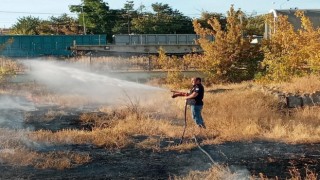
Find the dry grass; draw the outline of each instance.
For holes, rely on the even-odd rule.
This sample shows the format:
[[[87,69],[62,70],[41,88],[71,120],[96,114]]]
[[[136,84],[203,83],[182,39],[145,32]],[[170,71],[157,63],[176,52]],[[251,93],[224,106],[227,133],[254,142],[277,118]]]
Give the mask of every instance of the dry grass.
[[[23,66],[17,62],[17,61],[5,58],[1,58],[0,56],[0,76],[5,75],[13,75],[19,72],[22,72],[23,70]]]
[[[209,92],[205,93],[203,116],[207,126],[207,129],[200,132],[191,118],[189,108],[187,113],[188,118],[185,139],[191,139],[194,134],[204,139],[204,144],[211,144],[220,143],[226,141],[239,141],[260,139],[293,143],[320,142],[320,116],[318,107],[313,107],[295,110],[288,115],[278,109],[278,101],[274,96],[263,93],[253,88],[251,83],[245,83],[243,84],[235,84],[227,86],[218,85],[217,87],[208,88]],[[122,148],[133,144],[132,137],[136,135],[163,137],[176,139],[180,139],[183,129],[183,119],[184,99],[170,99],[170,92],[157,95],[158,99],[153,99],[143,104],[129,104],[124,106],[114,107],[103,107],[99,110],[105,115],[100,115],[96,113],[84,113],[80,118],[83,123],[89,125],[93,128],[92,131],[75,130],[63,130],[55,133],[48,131],[38,131],[30,134],[30,138],[36,141],[61,144],[68,143],[78,143],[76,144],[92,143],[98,146],[113,148]],[[185,149],[195,147],[185,144],[181,146],[171,146],[171,150]],[[154,144],[146,142],[140,147],[146,147],[146,143],[154,148]]]
[[[229,141],[249,141],[259,139],[285,142],[290,143],[315,143],[320,142],[320,115],[319,107],[312,107],[292,110],[287,113],[279,109],[278,100],[272,95],[265,94],[254,88],[252,83],[244,83],[242,84],[218,85],[208,88],[205,94],[203,116],[207,126],[206,130],[200,131],[191,119],[190,110],[188,110],[188,118],[185,138],[190,140],[180,145],[173,144],[164,148],[160,148],[161,141],[166,138],[176,140],[181,137],[183,130],[183,112],[185,103],[183,99],[171,99],[169,92],[157,94],[155,98],[140,104],[134,101],[128,101],[126,105],[115,107],[106,106],[99,109],[102,114],[96,113],[84,113],[80,118],[83,124],[88,124],[93,127],[91,131],[66,129],[55,132],[44,130],[23,133],[24,138],[15,137],[16,132],[4,130],[0,130],[0,136],[12,138],[3,140],[0,144],[5,151],[1,151],[0,157],[1,161],[11,164],[19,164],[17,157],[27,154],[26,162],[21,162],[21,165],[31,165],[41,168],[68,168],[89,161],[89,156],[67,152],[55,152],[43,154],[29,150],[24,139],[28,139],[29,143],[58,145],[71,144],[93,144],[100,147],[111,148],[124,148],[132,145],[138,148],[149,149],[156,151],[167,150],[184,151],[197,147],[190,141],[194,134],[203,139],[203,144],[214,144]],[[203,173],[199,172],[192,172],[186,177],[174,177],[178,179],[220,179],[227,176],[236,179],[237,175],[232,173],[227,167],[217,166]],[[56,99],[52,102],[61,102],[69,97],[42,93],[38,97],[43,97],[38,101],[43,101],[47,98]],[[58,112],[48,111],[47,116],[51,118],[62,115],[64,111]],[[139,136],[145,136],[150,138],[138,142],[133,138]],[[82,104],[70,101],[68,105]],[[315,173],[309,173],[311,178],[316,177]],[[307,83],[312,84],[313,79]],[[297,86],[292,83],[292,87]]]
[[[88,154],[84,153],[82,154],[70,152],[57,152],[41,153],[24,149],[20,149],[16,148],[14,149],[4,149],[0,151],[0,161],[1,163],[5,163],[14,166],[33,166],[40,169],[58,169],[60,170],[68,168],[72,168],[79,165],[86,163],[90,161],[90,158]]]
[[[46,121],[50,121],[54,119],[54,118],[58,116],[59,117],[67,115],[67,113],[65,111],[61,110],[51,110],[49,109],[45,114],[45,116],[43,120]]]
[[[265,94],[254,88],[254,83],[248,82],[240,84],[217,85],[207,88],[208,92],[205,93],[203,116],[207,126],[207,129],[201,132],[195,127],[190,115],[190,110],[188,109],[188,116],[187,127],[185,137],[191,140],[194,133],[203,138],[206,144],[213,144],[226,141],[240,141],[247,140],[262,139],[295,143],[316,142],[320,142],[320,116],[318,107],[314,107],[294,110],[289,116],[278,110],[278,100],[272,95]],[[120,148],[125,147],[132,143],[130,136],[139,135],[163,137],[180,139],[183,129],[183,121],[184,99],[170,99],[171,94],[167,92],[160,94],[156,94],[157,99],[151,99],[142,103],[126,99],[128,103],[121,106],[113,107],[108,106],[100,108],[100,112],[105,114],[93,113],[85,113],[81,115],[80,119],[84,125],[88,125],[94,129],[92,131],[74,130],[63,130],[58,132],[40,131],[31,133],[30,138],[38,141],[52,143],[92,143],[99,146],[114,148]],[[70,96],[45,93],[45,89],[39,87],[35,87],[36,92],[31,100],[35,102],[53,102],[65,106],[78,106],[87,102],[71,95]],[[48,111],[47,114],[48,119],[63,115],[64,112],[58,112]],[[184,145],[181,149],[194,146]],[[314,81],[312,78],[309,83],[311,85]],[[178,149],[179,147],[173,146],[172,149]],[[302,81],[297,80],[298,83]]]
[[[172,179],[179,180],[196,180],[200,179],[205,180],[218,180],[225,179],[232,180],[245,179],[249,178],[249,176],[246,171],[241,171],[231,172],[231,171],[228,167],[221,165],[214,165],[216,166],[212,166],[209,170],[201,172],[202,171],[190,171],[188,175],[179,177],[176,176]]]
[[[148,57],[142,57],[135,56],[131,57],[126,57],[128,58],[122,57],[84,57],[73,59],[70,60],[77,63],[85,64],[89,66],[93,69],[99,71],[113,71],[142,70],[147,70],[148,68],[148,64],[149,62]]]
[[[261,139],[286,142],[289,143],[315,143],[320,141],[320,121],[319,107],[307,107],[302,109],[286,110],[279,110],[278,100],[272,95],[263,93],[254,88],[250,88],[251,84],[244,83],[246,84],[229,87],[219,87],[212,90],[212,94],[206,93],[204,112],[204,118],[207,123],[208,129],[212,129],[218,131],[220,135],[219,137],[220,141],[235,141]],[[313,80],[304,83],[312,86]],[[214,91],[217,90],[222,90],[224,89],[233,89],[226,91]],[[297,84],[302,81],[296,80]],[[292,83],[292,86],[299,86]]]
[[[304,173],[302,175],[301,172],[296,168],[292,168],[289,172],[291,176],[291,179],[294,180],[303,180],[301,179],[310,180],[318,180],[318,174],[316,172],[312,171],[307,168],[306,168]],[[306,178],[303,178],[304,177]]]
[[[177,132],[173,126],[169,122],[159,121],[154,122],[154,120],[149,119],[141,120],[137,120],[129,116],[125,120],[120,120],[111,127],[103,128],[96,128],[91,131],[77,130],[63,130],[56,132],[46,131],[42,130],[30,133],[29,138],[37,142],[55,144],[86,144],[91,143],[95,145],[110,148],[122,148],[127,146],[132,143],[131,137],[135,135],[140,134],[151,136],[162,135],[167,137],[174,136],[178,136]],[[181,126],[178,130],[179,134],[182,130]]]
[[[244,169],[240,169],[235,171],[231,171],[227,166],[219,165],[215,165],[206,171],[190,171],[188,175],[184,176],[176,176],[171,179],[178,180],[196,180],[200,179],[207,180],[222,180],[220,179],[233,180],[244,179],[261,180],[278,179],[276,178],[269,178],[260,173],[259,177],[255,176],[251,176],[248,172],[248,171]],[[318,175],[317,173],[306,168],[304,173],[301,174],[299,170],[295,168],[292,168],[289,173],[291,177],[290,179],[293,180],[316,180],[318,179]]]
[[[44,169],[59,169],[72,168],[79,165],[89,162],[90,158],[89,154],[85,153],[76,153],[68,151],[61,151],[39,152],[32,150],[42,145],[31,141],[28,137],[28,132],[21,130],[18,131],[5,129],[0,129],[0,139],[1,137],[0,146],[0,163],[4,163],[13,166],[33,166],[37,168]]]
[[[218,131],[220,135],[219,138],[229,141],[247,140],[259,137],[267,130],[273,128],[269,126],[280,118],[280,115],[276,113],[277,101],[274,97],[266,95],[260,92],[248,90],[235,90],[216,94],[206,94],[205,105],[203,114],[207,125],[208,129],[212,129]]]
[[[307,93],[312,93],[316,91],[320,91],[320,78],[319,76],[311,75],[309,76],[308,76],[297,78],[293,78],[291,82],[287,83],[274,84],[274,86],[279,87],[280,90],[285,92],[292,93],[300,94]]]
[[[58,169],[60,170],[68,168],[72,168],[79,165],[84,164],[89,162],[91,158],[88,154],[84,153],[81,154],[68,151],[66,152],[61,152],[57,151],[59,152],[41,153],[36,160],[35,168],[46,169]]]

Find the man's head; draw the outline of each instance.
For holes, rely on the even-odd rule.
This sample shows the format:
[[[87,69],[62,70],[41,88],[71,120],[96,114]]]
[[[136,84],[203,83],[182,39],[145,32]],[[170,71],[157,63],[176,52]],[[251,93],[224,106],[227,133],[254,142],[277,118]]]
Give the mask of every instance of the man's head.
[[[199,77],[193,77],[191,80],[193,85],[200,84],[201,84],[201,78]]]

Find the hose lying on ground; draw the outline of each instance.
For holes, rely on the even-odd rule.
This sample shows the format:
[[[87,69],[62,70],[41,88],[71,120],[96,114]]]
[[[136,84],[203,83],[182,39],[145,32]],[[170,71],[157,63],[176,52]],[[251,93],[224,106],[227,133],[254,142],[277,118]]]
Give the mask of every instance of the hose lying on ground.
[[[213,159],[208,152],[207,152],[202,148],[198,142],[198,141],[195,135],[193,135],[193,137],[195,141],[196,144],[201,151],[208,156],[211,161],[214,165],[215,165],[219,164],[213,160]]]

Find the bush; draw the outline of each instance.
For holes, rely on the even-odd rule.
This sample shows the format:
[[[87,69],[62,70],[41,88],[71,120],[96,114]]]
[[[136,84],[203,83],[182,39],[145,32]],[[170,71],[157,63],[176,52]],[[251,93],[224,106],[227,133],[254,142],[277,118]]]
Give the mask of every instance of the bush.
[[[293,25],[288,22],[288,16],[279,16],[275,23],[272,16],[268,17],[267,21],[271,28],[276,30],[272,34],[272,38],[265,41],[263,45],[263,51],[265,57],[262,64],[265,68],[265,74],[262,80],[276,81],[281,82],[286,81],[290,81],[294,77],[299,77],[304,76],[310,74],[319,74],[320,66],[320,53],[318,50],[320,46],[320,42],[318,40],[320,37],[320,33],[319,29],[314,29],[312,24],[310,20],[306,17],[302,11],[297,11],[296,16],[300,18],[302,24],[300,30],[296,31],[293,26]]]
[[[198,60],[200,60],[204,71],[215,81],[234,82],[245,80],[253,79],[258,67],[258,63],[262,58],[263,56],[258,45],[250,45],[251,39],[244,36],[245,26],[239,18],[243,13],[241,10],[235,11],[232,5],[228,13],[226,30],[223,30],[219,21],[217,18],[209,19],[208,24],[210,24],[212,28],[203,28],[200,23],[196,20],[193,22],[196,34],[200,35],[199,43],[204,51],[204,56]],[[208,36],[214,36],[214,41],[212,42],[207,39]]]

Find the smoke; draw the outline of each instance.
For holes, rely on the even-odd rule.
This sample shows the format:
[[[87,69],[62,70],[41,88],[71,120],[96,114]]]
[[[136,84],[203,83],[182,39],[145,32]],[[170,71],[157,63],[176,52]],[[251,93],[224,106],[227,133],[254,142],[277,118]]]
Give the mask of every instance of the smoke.
[[[231,166],[229,167],[230,171],[231,169],[232,175],[226,175],[226,178],[224,179],[237,180],[249,180],[251,175],[250,174],[250,173],[245,167]]]
[[[25,113],[27,112],[37,110],[33,103],[29,101],[23,97],[19,96],[7,95],[0,95],[0,135],[1,133],[0,140],[0,153],[14,153],[13,148],[21,147],[23,144],[23,147],[38,148],[39,146],[37,143],[32,141],[27,138],[26,133],[33,129],[29,124],[27,128],[24,121],[25,119]]]
[[[33,103],[21,97],[17,96],[11,96],[5,95],[7,96],[0,96],[0,127],[2,128],[19,129],[23,128],[24,114],[25,113],[23,112],[36,110],[36,109]]]
[[[164,91],[160,88],[154,87],[118,79],[109,77],[105,75],[89,72],[81,68],[66,62],[48,61],[43,60],[38,61],[34,60],[26,60],[22,62],[30,69],[29,74],[32,80],[36,81],[38,83],[46,85],[50,90],[60,94],[69,95],[76,95],[90,99],[92,102],[99,103],[115,104],[121,101],[126,98],[129,99],[133,98],[141,100],[148,98],[155,92]]]

